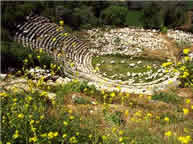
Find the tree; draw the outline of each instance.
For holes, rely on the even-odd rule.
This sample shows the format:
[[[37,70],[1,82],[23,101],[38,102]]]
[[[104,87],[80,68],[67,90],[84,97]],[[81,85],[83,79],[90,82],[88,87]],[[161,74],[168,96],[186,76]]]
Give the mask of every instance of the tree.
[[[104,24],[117,25],[123,25],[125,22],[125,18],[127,15],[128,11],[127,7],[124,6],[112,5],[102,11],[100,18],[103,20]]]

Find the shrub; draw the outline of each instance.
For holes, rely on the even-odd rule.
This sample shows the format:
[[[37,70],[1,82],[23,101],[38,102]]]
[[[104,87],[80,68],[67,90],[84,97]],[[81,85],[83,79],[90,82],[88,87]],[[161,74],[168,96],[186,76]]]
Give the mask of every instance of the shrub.
[[[152,96],[152,100],[156,100],[163,101],[163,102],[175,104],[180,102],[181,98],[178,96],[173,92],[167,92],[169,93],[163,92],[159,92],[161,93],[157,93]]]
[[[192,61],[187,61],[183,64],[185,65],[178,65],[177,68],[177,70],[178,68],[180,73],[180,77],[179,79],[181,83],[180,86],[183,87],[188,87],[193,88],[193,81],[192,83],[193,75],[193,65]],[[183,71],[182,67],[184,66],[185,68]]]
[[[1,132],[2,137],[1,142],[4,143],[10,142],[11,143],[43,143],[72,143],[72,138],[81,144],[90,143],[89,135],[93,132],[87,128],[81,126],[82,121],[80,120],[80,116],[70,113],[66,110],[62,109],[51,103],[48,103],[46,98],[42,96],[38,91],[31,93],[22,93],[24,92],[16,93],[12,91],[6,93],[6,97],[2,98],[2,110],[1,117],[3,117]]]
[[[175,27],[180,26],[184,24],[186,20],[185,17],[185,12],[186,12],[184,8],[179,6],[173,5],[174,6],[169,6],[165,8],[164,13],[165,14],[164,17],[164,24],[169,27]]]
[[[127,8],[123,6],[119,6],[113,5],[114,6],[109,6],[109,7],[103,10],[100,16],[100,18],[104,20],[103,22],[105,23],[103,24],[122,25],[125,23],[125,19],[127,15],[128,11],[128,9]]]
[[[50,65],[50,64],[53,60],[53,58],[52,58],[45,53],[41,53],[33,51],[29,48],[28,47],[24,47],[21,45],[15,42],[6,42],[4,41],[1,43],[2,47],[1,45],[2,63],[2,70],[5,71],[8,67],[12,67],[21,69],[23,65],[25,59],[28,59],[29,55],[31,55],[31,59],[29,59],[28,63],[24,66],[28,67],[41,66],[46,65],[49,69]],[[37,56],[40,56],[40,59],[37,58]]]
[[[147,7],[143,9],[143,15],[141,17],[142,22],[145,28],[161,28],[163,26],[164,22],[163,11],[162,13],[161,5],[158,5],[157,3],[153,3]]]
[[[128,11],[127,16],[125,18],[125,23],[123,23],[127,26],[131,26],[142,27],[143,25],[143,24],[140,20],[141,15],[142,17],[143,12],[141,11],[137,11],[131,10],[133,11]]]
[[[166,34],[168,30],[166,26],[162,26],[164,27],[161,27],[161,33]]]

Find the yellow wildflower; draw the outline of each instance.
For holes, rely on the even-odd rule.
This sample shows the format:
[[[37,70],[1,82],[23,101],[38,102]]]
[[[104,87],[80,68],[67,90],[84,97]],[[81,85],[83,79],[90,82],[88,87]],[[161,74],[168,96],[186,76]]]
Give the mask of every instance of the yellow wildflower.
[[[24,62],[25,64],[28,63],[28,59],[24,59]]]
[[[56,38],[53,38],[52,41],[56,41]]]
[[[189,73],[185,71],[182,77],[185,78],[190,75],[189,74]]]
[[[184,66],[183,66],[179,68],[181,69],[179,70],[183,71],[187,68]]]
[[[153,98],[150,96],[148,96],[148,100],[151,100]]]
[[[106,140],[107,138],[104,134],[102,137],[103,140]]]
[[[169,79],[168,84],[172,84],[173,82],[174,81],[170,80]]]
[[[190,59],[190,57],[186,56],[184,58],[185,61],[189,61]]]
[[[34,132],[35,133],[37,129],[38,128],[34,128],[32,125],[31,129],[33,133]]]
[[[76,132],[76,134],[78,137],[80,133],[78,132]]]
[[[52,139],[57,136],[58,136],[58,132],[49,132],[48,135],[48,139]]]
[[[71,108],[70,110],[69,108],[68,113],[71,114],[72,112]]]
[[[177,65],[181,65],[182,63],[183,62],[178,62]]]
[[[41,92],[40,96],[47,96],[49,94],[45,91]]]
[[[47,133],[42,133],[44,134],[39,135],[44,138],[45,137],[47,137]]]
[[[69,122],[65,121],[63,122],[64,126],[67,126],[69,124],[67,123]]]
[[[3,97],[7,97],[9,95],[7,93],[3,92],[1,94],[0,92],[0,96]]]
[[[128,117],[129,113],[129,111],[127,110],[125,110],[125,116]]]
[[[105,91],[103,90],[101,90],[101,94],[105,94]]]
[[[65,36],[66,36],[69,34],[67,33],[62,34]]]
[[[192,101],[190,99],[186,99],[186,104],[188,104]]]
[[[19,132],[20,131],[16,130],[14,136],[13,134],[13,139],[15,139],[19,137]]]
[[[183,144],[187,144],[191,141],[191,137],[189,136],[180,136],[179,138],[178,136],[178,141],[182,142],[180,143]]]
[[[113,92],[109,95],[112,97],[116,96],[115,95],[115,93]]]
[[[151,69],[152,67],[148,65],[147,64],[147,69]]]
[[[61,136],[65,139],[67,136],[67,134],[64,134]]]
[[[165,63],[164,64],[163,62],[162,67],[166,67],[172,64],[172,62],[167,62]]]
[[[119,135],[123,135],[123,131],[121,129],[119,132]]]
[[[170,137],[172,134],[172,132],[170,131],[167,132],[166,131],[164,135],[168,137]]]
[[[23,119],[24,117],[23,113],[20,113],[20,115],[19,113],[17,117],[20,119]]]
[[[44,117],[44,115],[41,115],[40,117],[41,121]]]
[[[189,113],[189,109],[185,108],[183,108],[184,115],[187,115]]]
[[[70,66],[73,67],[74,67],[74,63],[71,63]]]
[[[59,23],[62,27],[64,25],[64,21],[62,20],[60,20]]]
[[[77,141],[75,136],[74,136],[69,139],[70,143],[77,143],[79,141]]]
[[[164,121],[169,122],[170,120],[167,116],[166,118],[165,116]]]
[[[98,71],[99,71],[99,67],[95,67],[95,70]]]
[[[38,54],[37,59],[40,60],[40,56]]]
[[[41,54],[43,51],[41,47],[39,51]]]
[[[29,138],[29,142],[36,142],[37,141],[37,137],[36,136],[34,137]]]
[[[184,49],[183,52],[184,54],[188,54],[190,51],[190,49]]]
[[[92,134],[89,134],[88,138],[89,136],[90,140],[92,138]]]
[[[58,132],[54,132],[53,136],[54,134],[54,137],[58,136]]]
[[[70,116],[69,119],[72,120],[74,119],[74,116]]]
[[[147,114],[148,117],[152,117],[152,114],[150,113]]]
[[[120,137],[119,140],[119,142],[122,142],[123,141],[123,137]]]
[[[34,122],[34,120],[30,120],[30,124],[31,126]]]

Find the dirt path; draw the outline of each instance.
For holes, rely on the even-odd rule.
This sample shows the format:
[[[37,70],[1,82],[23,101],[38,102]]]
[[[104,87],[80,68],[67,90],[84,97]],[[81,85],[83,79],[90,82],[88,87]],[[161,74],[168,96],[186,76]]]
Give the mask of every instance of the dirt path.
[[[166,43],[168,50],[170,56],[173,61],[174,59],[174,61],[176,64],[179,59],[178,57],[179,57],[180,50],[181,49],[177,48],[176,43],[176,41],[171,39],[165,34],[160,34],[160,35],[166,42]]]
[[[168,59],[172,59],[175,63],[177,62],[177,58],[180,51],[181,50],[177,48],[175,40],[170,39],[166,34],[159,34],[158,36],[165,40],[166,42],[166,47],[168,48],[164,49],[160,49],[154,50],[146,49],[144,50],[145,54],[149,57],[156,57],[164,60],[170,58]]]

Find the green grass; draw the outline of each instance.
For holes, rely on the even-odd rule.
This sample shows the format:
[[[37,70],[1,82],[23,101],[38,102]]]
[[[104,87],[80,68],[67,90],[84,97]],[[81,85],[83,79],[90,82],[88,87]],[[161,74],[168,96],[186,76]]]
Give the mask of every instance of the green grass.
[[[154,94],[152,97],[153,100],[157,100],[162,101],[168,103],[173,103],[171,104],[179,103],[180,102],[182,98],[178,96],[173,92],[165,93],[167,92],[159,92],[161,93]]]
[[[176,47],[180,49],[188,48],[192,46],[191,42],[187,41],[181,41],[183,40],[179,41],[176,41]]]
[[[162,61],[155,59],[139,57],[136,57],[132,59],[130,59],[131,57],[124,55],[117,54],[115,55],[106,55],[95,57],[92,59],[92,63],[95,68],[97,64],[97,63],[101,64],[99,67],[100,71],[100,73],[102,73],[106,72],[108,78],[114,79],[129,80],[127,79],[132,78],[132,76],[128,77],[127,74],[127,72],[134,73],[141,73],[146,72],[151,70],[146,68],[149,64],[152,68],[150,69],[154,72],[155,72],[159,69],[153,66],[153,64],[159,65],[163,62]],[[131,67],[129,67],[129,64],[134,63],[136,64],[139,61],[143,62],[141,64],[137,64],[137,66]],[[135,77],[137,83],[140,79],[141,80],[149,81],[144,79],[146,77],[144,76],[140,77],[142,78]],[[111,77],[111,76],[116,74],[121,74],[126,76],[124,77],[115,76],[114,78]],[[111,60],[115,62],[115,64],[111,64]],[[125,61],[125,63],[121,63],[121,61]],[[104,61],[103,65],[102,63]],[[157,78],[159,78],[158,76]]]

